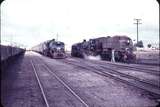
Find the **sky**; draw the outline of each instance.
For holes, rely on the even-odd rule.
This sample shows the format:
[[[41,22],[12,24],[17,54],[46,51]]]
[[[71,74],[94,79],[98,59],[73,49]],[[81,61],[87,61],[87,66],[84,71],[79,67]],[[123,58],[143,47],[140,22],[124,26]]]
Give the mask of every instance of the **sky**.
[[[29,48],[40,43],[41,42],[55,38],[55,40],[58,36],[58,40],[64,42],[67,50],[70,50],[71,45],[75,43],[83,41],[83,39],[89,40],[91,38],[119,35],[125,35],[129,36],[132,40],[136,40],[136,27],[135,20],[136,18],[141,19],[139,27],[139,40],[142,40],[145,45],[152,43],[152,44],[159,43],[159,3],[155,0],[4,0],[1,5],[1,44],[12,44],[16,45],[25,46]]]

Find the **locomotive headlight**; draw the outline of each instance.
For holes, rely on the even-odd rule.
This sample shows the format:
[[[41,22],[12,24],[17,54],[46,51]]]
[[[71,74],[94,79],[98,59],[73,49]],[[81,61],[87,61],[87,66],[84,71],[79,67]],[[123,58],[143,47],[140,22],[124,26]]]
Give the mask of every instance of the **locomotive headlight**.
[[[126,51],[129,51],[129,48],[125,48]]]
[[[58,47],[57,46],[57,50],[60,50],[62,48]]]
[[[129,45],[130,41],[130,40],[128,40],[127,42]]]
[[[130,41],[128,40],[124,43],[127,45],[131,44],[130,43]]]

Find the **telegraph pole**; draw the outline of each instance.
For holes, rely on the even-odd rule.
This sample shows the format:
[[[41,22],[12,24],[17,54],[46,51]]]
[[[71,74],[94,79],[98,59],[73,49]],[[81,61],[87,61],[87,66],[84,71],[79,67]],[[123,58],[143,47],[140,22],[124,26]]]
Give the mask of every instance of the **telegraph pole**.
[[[133,19],[137,22],[136,23],[133,23],[137,25],[137,44],[138,42],[138,32],[139,34],[138,29],[138,25],[143,23],[140,23],[141,19]]]

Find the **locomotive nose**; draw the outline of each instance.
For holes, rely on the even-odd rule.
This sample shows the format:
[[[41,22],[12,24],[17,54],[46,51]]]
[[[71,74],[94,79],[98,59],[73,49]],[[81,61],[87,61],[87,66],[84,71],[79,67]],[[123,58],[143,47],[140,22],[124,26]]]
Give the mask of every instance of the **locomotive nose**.
[[[131,49],[127,48],[126,47],[126,52],[130,53],[131,51]]]
[[[58,52],[61,48],[59,47],[57,47]]]
[[[128,49],[130,48],[125,48],[126,51],[130,50]]]

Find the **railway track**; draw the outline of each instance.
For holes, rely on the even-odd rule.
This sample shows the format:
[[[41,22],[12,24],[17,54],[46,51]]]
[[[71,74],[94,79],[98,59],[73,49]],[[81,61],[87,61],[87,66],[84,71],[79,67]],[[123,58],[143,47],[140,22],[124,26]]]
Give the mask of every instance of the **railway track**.
[[[44,89],[40,81],[40,79],[37,72],[32,60],[31,59],[31,64],[33,68],[34,72],[35,75],[39,86],[43,97],[44,101],[46,105],[46,107],[50,107],[48,101],[46,97],[46,95],[44,91]]]
[[[141,67],[137,67],[128,65],[124,65],[123,63],[123,65],[121,64],[107,63],[108,64],[113,66],[117,66],[121,68],[124,68],[129,70],[133,70],[139,72],[143,72],[154,75],[160,75],[160,71],[147,68],[143,68],[143,66]],[[104,65],[104,64],[103,63],[103,65]]]
[[[85,59],[75,58],[76,59],[81,63],[84,62],[84,59],[86,63],[86,61],[89,62],[96,64],[100,64],[104,66],[106,66],[106,64],[110,66],[111,67],[115,67],[115,66],[120,68],[124,68],[129,70],[133,70],[139,72],[143,72],[154,75],[159,75],[160,77],[160,67],[159,69],[158,65],[156,69],[151,69],[151,67],[143,66],[144,65],[137,66],[133,66],[128,64],[126,65],[118,63],[113,63],[105,61],[101,62],[103,61],[98,61],[98,62],[93,60],[89,60]]]
[[[141,79],[134,76],[123,73],[120,72],[114,69],[109,68],[104,66],[99,66],[105,69],[103,70],[107,70],[113,74],[115,74],[119,75],[123,77],[127,77],[127,78],[136,80],[141,82],[152,86],[153,87],[158,88],[156,87],[160,88],[158,84],[156,84],[153,82],[149,80],[141,80]]]
[[[88,64],[82,63],[81,64],[74,62],[76,61],[60,60],[63,62],[68,64],[73,65],[77,67],[79,67],[83,69],[86,69],[90,71],[94,72],[103,76],[112,78],[116,80],[120,81],[129,85],[131,85],[138,88],[143,90],[143,91],[147,92],[152,95],[153,95],[157,98],[160,98],[160,87],[158,86],[156,86],[149,82],[150,81],[141,80],[135,77],[121,73],[113,69],[109,68],[99,68],[92,66],[86,65]]]
[[[159,80],[160,80],[160,75],[156,75],[146,74],[146,72],[141,72],[136,69],[137,70],[129,69],[129,67],[127,68],[123,68],[122,66],[120,67],[115,65],[113,66],[109,64],[99,63],[101,64],[97,63],[100,61],[96,62],[89,61],[87,60],[88,61],[83,61],[83,62],[80,60],[77,61],[73,60],[75,63],[79,63],[86,64],[86,65],[94,68],[95,66],[95,69],[99,68],[103,68],[105,71],[105,69],[109,69],[111,71],[109,72],[113,71],[115,72],[112,72],[114,75],[115,73],[120,75],[123,76],[127,77],[127,76],[133,79],[144,82],[153,86],[154,87],[160,87],[160,81],[156,81]],[[135,75],[135,71],[137,72]]]
[[[57,79],[57,81],[59,81],[65,88],[66,89],[80,102],[81,102],[84,107],[89,107],[89,106],[76,92],[62,79],[51,69],[49,67],[46,63],[41,60],[41,62],[44,68],[46,68],[47,72],[49,72],[52,76],[52,77]],[[49,100],[51,99],[47,99],[47,96],[45,92],[46,92],[45,89],[45,87],[43,87],[42,82],[40,79],[40,78],[36,69],[35,65],[31,59],[31,62],[34,72],[35,75],[41,91],[43,97],[46,107],[53,107],[53,105],[50,105]]]

